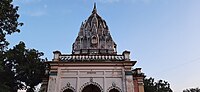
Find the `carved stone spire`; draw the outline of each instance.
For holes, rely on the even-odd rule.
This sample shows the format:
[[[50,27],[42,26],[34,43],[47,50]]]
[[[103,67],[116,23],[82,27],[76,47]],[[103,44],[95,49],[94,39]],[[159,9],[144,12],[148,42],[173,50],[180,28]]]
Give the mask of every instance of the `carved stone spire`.
[[[116,47],[116,45],[114,41],[113,41],[111,36],[107,25],[105,20],[103,20],[97,13],[96,4],[95,2],[94,7],[92,13],[86,21],[81,24],[81,27],[77,37],[73,45],[72,52],[72,54],[86,54],[90,55],[107,54],[117,54]]]
[[[95,2],[94,5],[92,13],[97,13],[96,4]]]

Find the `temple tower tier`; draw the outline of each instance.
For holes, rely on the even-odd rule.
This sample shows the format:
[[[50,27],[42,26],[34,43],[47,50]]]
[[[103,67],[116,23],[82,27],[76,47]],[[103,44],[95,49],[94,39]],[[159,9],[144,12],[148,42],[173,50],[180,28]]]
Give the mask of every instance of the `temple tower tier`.
[[[105,20],[104,20],[99,16],[97,12],[96,6],[95,4],[92,13],[87,20],[83,21],[81,25],[80,30],[76,39],[74,43],[73,42],[72,50],[72,54],[84,54],[88,55],[105,54],[117,54],[116,48],[117,46],[113,40],[110,33],[107,25]]]

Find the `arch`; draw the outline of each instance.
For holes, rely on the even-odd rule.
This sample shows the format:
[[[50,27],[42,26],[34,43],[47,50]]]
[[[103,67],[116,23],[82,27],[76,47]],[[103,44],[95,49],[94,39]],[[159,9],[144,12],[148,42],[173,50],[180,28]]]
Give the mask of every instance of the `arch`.
[[[89,85],[88,85],[82,89],[82,92],[101,92],[100,88],[95,85],[91,84]]]
[[[98,83],[91,81],[89,82],[88,82],[82,85],[84,86],[81,86],[80,91],[81,92],[88,92],[92,91],[90,92],[103,92],[103,89]],[[94,88],[92,89],[96,91],[93,91],[91,90],[89,91],[86,91],[90,89],[88,88]]]
[[[68,88],[69,89],[66,89],[62,92],[74,92],[74,91]]]
[[[112,86],[107,89],[107,92],[122,92],[122,90],[118,87],[117,87],[115,83],[112,83]]]
[[[65,87],[62,88],[60,92],[76,92],[76,90],[72,87],[70,83],[68,82]]]
[[[120,92],[120,91],[114,88],[110,90],[108,91],[110,92]]]
[[[91,43],[93,44],[97,44],[99,42],[97,40],[99,39],[95,36],[92,36],[92,40]]]

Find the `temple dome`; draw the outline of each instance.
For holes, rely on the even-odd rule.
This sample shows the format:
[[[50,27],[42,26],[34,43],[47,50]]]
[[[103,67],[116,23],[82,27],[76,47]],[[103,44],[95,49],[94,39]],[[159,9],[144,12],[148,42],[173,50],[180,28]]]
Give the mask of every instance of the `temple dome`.
[[[104,54],[115,54],[117,53],[116,49],[116,45],[114,41],[113,41],[109,31],[109,29],[106,23],[106,21],[101,18],[102,17],[98,15],[96,7],[96,4],[94,4],[94,7],[92,13],[87,20],[84,21],[81,25],[80,30],[76,39],[74,43],[73,44],[72,50],[72,54],[87,54],[91,55]]]

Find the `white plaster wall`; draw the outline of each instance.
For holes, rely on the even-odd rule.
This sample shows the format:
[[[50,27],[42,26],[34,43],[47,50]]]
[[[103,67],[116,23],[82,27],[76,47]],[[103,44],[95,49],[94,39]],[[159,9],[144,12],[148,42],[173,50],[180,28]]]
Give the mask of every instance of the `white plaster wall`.
[[[123,72],[124,72],[123,69],[124,71],[123,67],[114,67],[116,66],[110,67],[105,67],[101,66],[103,67],[58,67],[59,71],[57,75],[59,76],[56,76],[51,77],[50,78],[48,86],[48,92],[61,92],[62,89],[67,86],[67,83],[70,83],[70,87],[71,86],[77,91],[75,92],[80,92],[81,86],[82,88],[84,84],[88,82],[91,82],[91,77],[92,79],[92,81],[97,83],[100,85],[104,92],[107,92],[107,89],[112,86],[113,83],[115,83],[118,88],[120,88],[121,91],[124,92],[125,89],[123,89],[124,85],[125,85],[123,81],[123,76],[125,76]],[[133,77],[129,76],[125,78],[126,80],[126,82],[125,82],[128,89],[127,92],[133,92],[133,86],[131,78]],[[56,77],[57,77],[57,81],[56,78]],[[59,91],[56,91],[57,90]]]
[[[61,85],[59,90],[60,90],[67,86],[68,83],[71,84],[69,85],[75,89],[77,89],[77,78],[73,77],[72,78],[68,77],[70,78],[61,78],[60,81],[60,85]]]
[[[56,77],[58,76],[52,76],[50,77],[49,77],[48,90],[48,92],[56,92]]]
[[[122,83],[123,85],[122,80],[122,78],[121,77],[119,78],[106,78],[106,84],[105,82],[106,87],[105,85],[106,89],[105,87],[106,91],[104,92],[107,92],[108,88],[113,86],[113,82],[114,83],[116,87],[121,88],[119,89],[123,90],[122,86],[123,87]]]
[[[133,77],[131,75],[127,75],[129,76],[126,76],[126,86],[127,92],[134,92]]]

